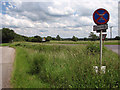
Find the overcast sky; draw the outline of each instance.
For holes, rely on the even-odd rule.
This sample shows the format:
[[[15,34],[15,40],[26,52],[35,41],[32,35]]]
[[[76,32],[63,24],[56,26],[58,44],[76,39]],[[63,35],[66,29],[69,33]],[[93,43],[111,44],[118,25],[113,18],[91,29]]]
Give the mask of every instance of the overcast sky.
[[[13,0],[5,2],[5,0],[0,3],[0,17],[2,20],[2,22],[0,22],[1,27],[7,27],[12,29],[17,33],[23,35],[29,36],[33,36],[38,35],[43,37],[44,36],[52,36],[56,37],[56,35],[59,35],[64,38],[69,37],[70,39],[73,35],[78,37],[81,38],[88,37],[90,32],[93,31],[93,25],[95,25],[93,21],[93,17],[92,16],[94,11],[99,8],[103,8],[107,10],[110,14],[110,19],[108,23],[109,26],[114,26],[113,29],[113,37],[118,36],[118,0],[74,0],[51,0],[44,2],[46,1],[36,0],[29,0],[29,2],[24,0]],[[106,33],[108,38],[110,37],[110,29],[108,29]],[[97,35],[99,35],[98,32]]]

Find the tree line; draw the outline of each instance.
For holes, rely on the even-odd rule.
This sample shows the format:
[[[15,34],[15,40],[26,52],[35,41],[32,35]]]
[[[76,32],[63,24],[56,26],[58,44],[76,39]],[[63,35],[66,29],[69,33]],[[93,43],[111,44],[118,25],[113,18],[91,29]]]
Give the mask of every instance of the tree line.
[[[15,42],[16,41],[20,41],[35,42],[43,42],[43,38],[44,38],[46,42],[51,40],[55,40],[59,41],[66,40],[79,41],[83,40],[84,41],[89,41],[87,40],[95,41],[100,39],[98,38],[100,37],[96,36],[97,35],[92,32],[90,32],[90,34],[88,38],[84,37],[86,38],[78,38],[75,36],[74,36],[71,38],[61,38],[58,34],[56,37],[46,36],[48,37],[43,37],[37,36],[37,35],[32,37],[28,37],[23,35],[16,34],[12,29],[6,28],[2,28],[4,29],[0,29],[0,36],[2,39],[1,41],[0,39],[0,44],[1,42],[4,43],[14,42],[13,41]],[[120,40],[120,37],[118,36],[114,37],[116,38],[108,39],[106,37],[106,40]]]

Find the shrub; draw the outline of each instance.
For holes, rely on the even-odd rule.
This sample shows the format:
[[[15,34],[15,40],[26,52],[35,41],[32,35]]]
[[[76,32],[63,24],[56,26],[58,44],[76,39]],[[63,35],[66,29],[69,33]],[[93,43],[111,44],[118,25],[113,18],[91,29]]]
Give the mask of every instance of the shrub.
[[[88,44],[86,48],[87,53],[89,53],[93,55],[95,54],[99,54],[100,52],[100,44],[98,43],[92,42]],[[103,54],[106,50],[106,47],[105,49],[104,44],[102,48]]]
[[[30,73],[33,74],[39,74],[41,70],[41,66],[42,67],[45,60],[44,55],[34,54],[33,59],[32,57],[32,61],[30,65]]]

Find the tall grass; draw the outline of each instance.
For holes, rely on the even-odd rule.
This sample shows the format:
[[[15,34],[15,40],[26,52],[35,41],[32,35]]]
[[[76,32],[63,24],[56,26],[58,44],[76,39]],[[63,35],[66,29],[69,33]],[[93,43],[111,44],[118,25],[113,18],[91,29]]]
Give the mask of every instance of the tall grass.
[[[105,65],[107,67],[106,72],[105,74],[96,74],[92,66],[99,65],[99,55],[98,53],[94,54],[90,54],[86,53],[86,46],[82,45],[78,46],[70,46],[50,45],[33,45],[22,43],[19,44],[15,44],[12,46],[15,46],[17,50],[16,56],[15,69],[13,75],[12,80],[11,80],[14,87],[29,88],[44,88],[48,87],[53,88],[115,88],[120,86],[120,77],[119,79],[120,71],[120,65],[119,67],[120,62],[117,54],[114,53],[109,50],[106,50],[103,56],[103,65]]]

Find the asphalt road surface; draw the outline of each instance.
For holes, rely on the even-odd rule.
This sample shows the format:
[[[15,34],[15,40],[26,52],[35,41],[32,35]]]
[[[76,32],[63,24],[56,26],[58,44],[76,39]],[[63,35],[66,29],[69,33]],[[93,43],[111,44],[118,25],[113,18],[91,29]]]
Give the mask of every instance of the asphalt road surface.
[[[0,58],[0,87],[5,88],[11,88],[10,85],[10,79],[13,66],[14,59],[15,55],[15,49],[8,47],[0,47],[0,56],[3,58]]]
[[[120,55],[120,45],[105,45],[106,47],[119,55]]]

